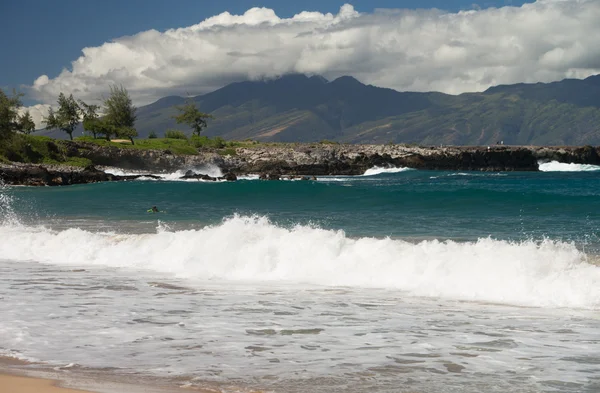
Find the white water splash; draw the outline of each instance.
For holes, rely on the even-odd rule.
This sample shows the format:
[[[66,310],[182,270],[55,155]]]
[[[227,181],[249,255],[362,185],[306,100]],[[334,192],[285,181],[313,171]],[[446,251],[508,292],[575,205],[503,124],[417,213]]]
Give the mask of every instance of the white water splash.
[[[563,163],[555,161],[550,161],[552,162],[539,163],[539,170],[543,172],[581,172],[596,171],[600,171],[600,166],[585,164],[567,163]]]
[[[362,176],[372,176],[382,174],[397,173],[412,170],[412,168],[400,167],[401,168],[391,167],[377,167],[377,166],[367,170]]]
[[[238,180],[251,180],[249,181],[259,180],[259,175],[257,174],[250,174],[248,175],[238,176]]]
[[[406,292],[408,296],[420,296],[533,306],[572,307],[600,309],[600,267],[587,263],[587,256],[571,244],[551,241],[515,243],[484,238],[475,242],[461,243],[450,241],[423,241],[416,244],[400,240],[367,238],[348,238],[343,231],[334,231],[299,225],[290,229],[276,226],[263,217],[245,217],[235,216],[218,225],[196,230],[171,232],[166,226],[161,226],[156,234],[135,234],[93,233],[78,229],[55,231],[45,229],[0,227],[0,253],[3,259],[18,261],[34,261],[53,264],[110,266],[155,271],[192,279],[290,283],[398,289]]]
[[[157,179],[150,177],[145,177],[143,176],[137,179],[143,181],[181,181],[196,182],[200,180],[196,179],[180,179],[190,170],[196,174],[208,175],[208,176],[216,178],[224,176],[221,170],[217,165],[211,164],[205,164],[199,166],[187,168],[170,173],[150,173],[146,171],[135,171],[112,167],[107,167],[103,168],[104,172],[119,176],[131,176],[148,174],[159,177],[161,179]]]
[[[15,226],[21,224],[19,219],[13,208],[14,198],[9,192],[9,188],[0,178],[0,225]]]

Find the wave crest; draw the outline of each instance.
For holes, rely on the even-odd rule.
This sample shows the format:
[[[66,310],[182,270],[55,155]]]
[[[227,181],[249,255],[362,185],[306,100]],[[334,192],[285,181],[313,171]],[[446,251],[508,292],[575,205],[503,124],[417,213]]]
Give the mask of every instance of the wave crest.
[[[598,171],[600,170],[600,166],[585,164],[567,163],[563,163],[556,161],[550,161],[552,162],[539,163],[539,170],[543,172],[577,172]]]
[[[365,173],[361,176],[372,176],[381,174],[396,173],[412,170],[411,168],[401,167],[400,168],[396,167],[379,167],[375,166],[375,167],[369,169],[365,171]]]
[[[94,233],[78,229],[56,231],[40,228],[0,226],[0,253],[3,259],[58,264],[96,265],[142,269],[174,274],[184,278],[261,282],[296,283],[333,286],[373,287],[401,290],[411,296],[439,297],[472,301],[505,303],[529,306],[600,308],[600,267],[587,263],[587,256],[572,244],[547,240],[539,242],[528,241],[516,243],[485,238],[466,243],[433,240],[422,241],[416,244],[401,240],[368,238],[349,239],[343,232],[298,225],[292,228],[284,228],[273,224],[265,217],[234,216],[217,225],[195,230],[173,232],[162,225],[155,234],[128,234]]]

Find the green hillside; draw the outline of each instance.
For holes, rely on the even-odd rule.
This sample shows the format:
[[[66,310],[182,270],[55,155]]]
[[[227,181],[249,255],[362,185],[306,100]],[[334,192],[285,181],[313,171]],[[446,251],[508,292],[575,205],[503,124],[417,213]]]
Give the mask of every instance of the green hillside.
[[[311,142],[325,139],[353,143],[414,143],[426,145],[452,144],[457,145],[485,145],[502,141],[506,144],[567,145],[600,144],[600,75],[581,80],[569,79],[554,83],[520,84],[495,86],[482,93],[469,93],[456,96],[439,93],[400,92],[363,84],[351,77],[342,77],[330,82],[319,76],[289,75],[275,80],[234,83],[211,93],[194,98],[201,111],[211,114],[215,117],[204,132],[208,136],[220,136],[226,139],[286,142]],[[141,138],[146,138],[152,131],[161,137],[167,129],[173,128],[192,133],[183,126],[176,124],[172,117],[177,113],[175,106],[184,103],[184,97],[164,97],[151,105],[139,108],[136,126]]]
[[[497,93],[495,94],[472,94],[459,96],[449,105],[439,106],[374,122],[367,122],[347,130],[341,141],[355,143],[417,143],[427,145],[449,144],[456,145],[487,145],[502,141],[506,144],[515,145],[573,145],[600,144],[600,109],[596,107],[580,107],[574,104],[562,103],[554,99],[547,101],[530,100],[511,93]]]

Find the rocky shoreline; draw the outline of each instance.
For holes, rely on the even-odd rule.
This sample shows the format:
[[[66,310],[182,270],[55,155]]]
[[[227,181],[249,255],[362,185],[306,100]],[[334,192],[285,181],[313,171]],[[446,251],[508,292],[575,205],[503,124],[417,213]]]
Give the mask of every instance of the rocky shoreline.
[[[165,173],[202,167],[207,165],[218,166],[225,175],[221,177],[212,177],[198,170],[187,172],[182,178],[205,180],[220,180],[235,181],[239,175],[258,174],[262,179],[275,180],[290,176],[307,180],[315,176],[338,175],[361,175],[371,167],[408,167],[417,169],[483,171],[537,171],[539,161],[555,161],[569,163],[600,165],[600,148],[591,146],[575,147],[494,146],[462,147],[414,147],[402,145],[354,145],[320,144],[259,145],[248,147],[240,147],[223,155],[223,151],[213,150],[200,151],[197,155],[176,155],[167,150],[141,150],[101,146],[83,142],[68,142],[66,152],[68,157],[88,158],[95,166],[107,166],[142,172]],[[144,174],[126,176],[112,175],[94,167],[80,168],[56,165],[0,164],[0,180],[9,185],[51,186],[101,182],[134,180],[142,176],[160,178],[156,175]]]

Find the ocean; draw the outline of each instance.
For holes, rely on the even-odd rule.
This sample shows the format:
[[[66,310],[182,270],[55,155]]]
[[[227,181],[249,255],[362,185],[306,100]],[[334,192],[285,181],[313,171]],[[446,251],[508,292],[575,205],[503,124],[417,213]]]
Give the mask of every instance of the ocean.
[[[159,379],[180,387],[209,387],[221,392],[420,392],[600,392],[600,166],[552,163],[541,164],[541,172],[502,172],[419,171],[402,168],[374,168],[356,177],[322,177],[314,181],[262,181],[250,176],[234,182],[177,181],[180,172],[156,179],[59,187],[0,187],[0,355],[36,362],[27,367],[47,367],[63,373],[89,369],[98,375]],[[215,176],[220,170],[214,166],[196,169]],[[147,212],[154,205],[161,213]]]

